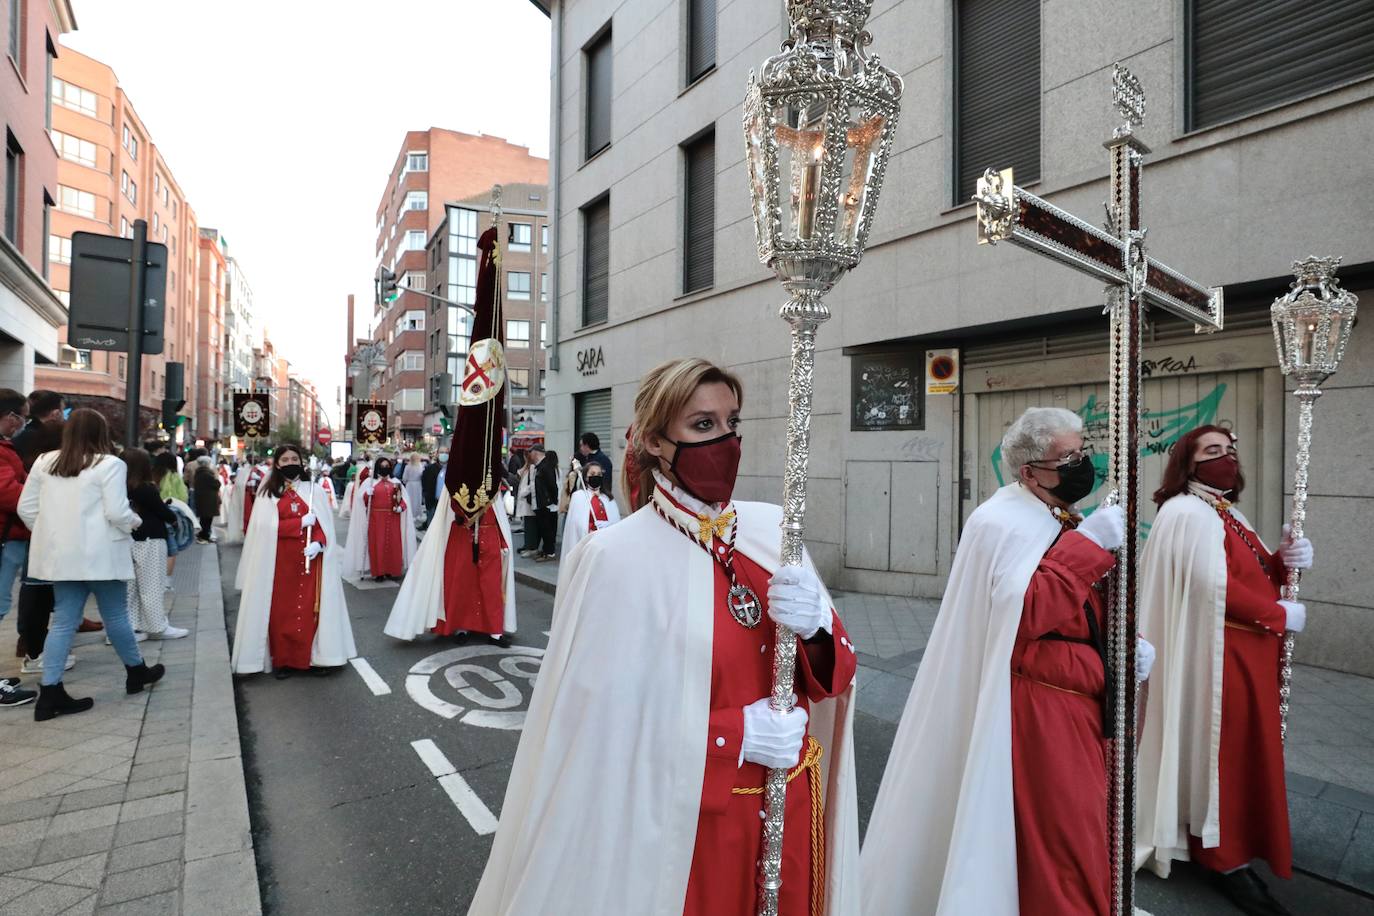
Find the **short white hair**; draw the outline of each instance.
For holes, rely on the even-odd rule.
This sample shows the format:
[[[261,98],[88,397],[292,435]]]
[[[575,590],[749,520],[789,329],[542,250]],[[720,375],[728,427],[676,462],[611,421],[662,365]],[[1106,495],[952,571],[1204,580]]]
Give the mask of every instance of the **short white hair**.
[[[1082,419],[1076,414],[1064,408],[1050,407],[1033,407],[1028,409],[1009,426],[1001,442],[1001,452],[1003,460],[1014,476],[1018,476],[1020,467],[1028,463],[1043,460],[1056,439],[1067,434],[1081,433],[1083,429]]]

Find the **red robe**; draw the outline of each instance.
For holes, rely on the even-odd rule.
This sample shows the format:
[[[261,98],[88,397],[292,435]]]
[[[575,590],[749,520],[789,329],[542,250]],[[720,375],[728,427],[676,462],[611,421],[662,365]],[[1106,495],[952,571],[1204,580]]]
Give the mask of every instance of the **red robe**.
[[[749,558],[735,552],[734,565],[738,581],[752,589],[766,610],[762,624],[750,630],[735,621],[726,604],[729,581],[720,564],[715,564],[715,608],[709,726],[704,783],[694,851],[684,909],[686,916],[752,916],[756,911],[758,864],[762,851],[764,796],[756,794],[735,794],[731,789],[763,787],[768,769],[752,762],[739,763],[743,733],[743,707],[771,694],[775,629],[766,616],[769,575]],[[811,914],[812,879],[811,842],[812,793],[807,771],[789,781],[784,826],[782,882],[778,912],[790,916]],[[831,639],[798,648],[795,689],[802,709],[846,690],[855,676],[856,656],[837,613],[833,616]]]
[[[590,504],[588,526],[588,533],[593,532],[597,530],[601,527],[601,523],[607,522],[609,518],[604,505],[602,498],[599,494],[593,494],[590,500]]]
[[[255,466],[251,469],[246,482],[243,516],[243,528],[245,536],[247,533],[257,491],[267,474],[263,466]]]
[[[396,511],[396,506],[405,507],[400,485],[389,479],[378,479],[371,493],[363,497],[368,510],[368,542],[369,566],[372,576],[401,576],[405,573],[401,530],[402,514]]]
[[[1291,878],[1292,855],[1279,710],[1279,678],[1286,613],[1278,603],[1279,585],[1287,574],[1278,558],[1268,552],[1253,531],[1245,530],[1254,552],[1228,523],[1224,526],[1227,573],[1218,782],[1219,846],[1204,849],[1197,837],[1189,836],[1190,857],[1212,871],[1227,871],[1263,858],[1277,877]],[[1269,567],[1269,573],[1260,564],[1256,552]]]
[[[436,623],[433,632],[439,635],[450,635],[461,630],[498,636],[504,632],[505,610],[505,576],[502,551],[507,546],[496,519],[494,508],[489,507],[481,517],[479,523],[478,557],[474,564],[472,529],[455,518],[447,543],[444,564],[444,617]]]
[[[269,653],[274,667],[305,670],[311,667],[312,646],[317,627],[322,578],[323,556],[318,556],[310,562],[309,573],[305,569],[304,551],[307,542],[301,520],[309,511],[308,505],[294,489],[288,488],[278,502],[278,538],[268,632]],[[326,537],[318,524],[310,528],[312,540],[324,545]]]
[[[1110,910],[1110,865],[1108,851],[1108,779],[1107,746],[1103,731],[1104,661],[1093,644],[1085,605],[1091,610],[1101,639],[1105,641],[1105,594],[1094,586],[1115,564],[1115,556],[1075,531],[1064,533],[1043,557],[1028,586],[1012,657],[1012,762],[1020,910],[1021,916],[1105,916]]]

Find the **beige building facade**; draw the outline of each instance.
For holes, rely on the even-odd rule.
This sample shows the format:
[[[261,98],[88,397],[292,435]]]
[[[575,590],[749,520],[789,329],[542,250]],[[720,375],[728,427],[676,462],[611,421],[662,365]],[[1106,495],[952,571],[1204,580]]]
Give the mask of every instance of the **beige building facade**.
[[[809,549],[833,587],[898,595],[940,596],[967,514],[1007,478],[996,449],[1006,425],[1028,405],[1059,405],[1084,415],[1093,444],[1105,445],[1106,331],[1101,285],[1022,250],[976,245],[970,183],[981,168],[1015,166],[1019,184],[1084,219],[1099,224],[1107,188],[1106,140],[1117,122],[1109,94],[1112,63],[1120,60],[1139,76],[1148,94],[1142,212],[1150,254],[1201,282],[1226,288],[1226,330],[1204,337],[1166,316],[1151,316],[1146,341],[1144,489],[1155,488],[1169,442],[1195,424],[1214,421],[1236,429],[1249,485],[1241,505],[1267,539],[1276,540],[1291,497],[1296,407],[1277,368],[1267,306],[1289,286],[1291,261],[1310,254],[1342,255],[1344,285],[1374,305],[1374,162],[1365,153],[1374,125],[1374,59],[1346,52],[1358,43],[1337,2],[1302,17],[1220,16],[1212,0],[1155,0],[1123,8],[1107,0],[1046,4],[1030,0],[877,0],[869,24],[875,52],[906,81],[902,115],[866,257],[827,299],[834,316],[820,331],[807,515]],[[708,34],[679,0],[578,0],[548,3],[553,32],[554,345],[546,403],[550,446],[564,453],[582,430],[597,431],[620,468],[639,379],[670,356],[699,355],[733,368],[745,380],[745,453],[737,495],[779,501],[787,403],[788,335],[777,315],[783,290],[757,260],[740,120],[747,77],[787,36],[782,4],[766,0],[717,4]],[[1357,326],[1343,366],[1319,404],[1308,526],[1319,562],[1302,586],[1311,614],[1298,654],[1303,662],[1374,675],[1374,555],[1360,532],[1374,506],[1374,335]],[[954,394],[926,394],[927,361],[941,354],[957,360]],[[709,215],[709,245],[690,231]],[[1262,55],[1226,54],[1246,41]],[[1331,35],[1319,48],[1297,39]]]

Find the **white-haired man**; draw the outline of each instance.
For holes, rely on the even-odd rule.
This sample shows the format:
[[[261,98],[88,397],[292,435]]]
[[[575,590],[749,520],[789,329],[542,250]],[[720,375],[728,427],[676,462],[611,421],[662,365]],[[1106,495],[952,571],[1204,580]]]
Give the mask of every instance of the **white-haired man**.
[[[870,916],[907,914],[1009,916],[1098,916],[1109,911],[1110,881],[1107,810],[1106,709],[1105,592],[1101,586],[1125,537],[1124,514],[1119,507],[1100,508],[1085,520],[1075,507],[1098,483],[1077,414],[1058,408],[1031,408],[1010,425],[1002,441],[1002,457],[1014,479],[974,511],[964,529],[939,614],[896,736],[862,852],[864,913]],[[1136,676],[1146,677],[1154,651],[1142,642]]]

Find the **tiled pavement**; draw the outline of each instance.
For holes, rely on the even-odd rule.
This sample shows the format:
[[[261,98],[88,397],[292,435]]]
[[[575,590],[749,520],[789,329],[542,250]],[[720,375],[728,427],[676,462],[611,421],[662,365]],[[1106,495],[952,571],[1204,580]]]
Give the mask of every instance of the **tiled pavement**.
[[[1374,679],[1300,665],[1295,668],[1286,756],[1291,821],[1297,867],[1374,895]],[[899,721],[939,609],[939,600],[837,592],[833,598],[859,654],[858,711],[894,725]],[[553,593],[559,565],[519,559],[516,568],[519,582]]]
[[[95,697],[93,711],[35,724],[31,705],[0,712],[0,916],[54,914],[259,914],[259,901],[227,653],[217,551],[198,545],[179,558],[171,596],[172,622],[193,631],[185,640],[141,643],[147,662],[167,665],[167,675],[152,689],[130,698],[123,691],[124,669],[100,633],[79,635],[74,652],[78,664],[64,677],[71,695]],[[0,648],[15,644],[13,614],[0,625]],[[18,661],[4,651],[0,674],[17,675]],[[25,686],[36,685],[37,676],[25,676]]]

